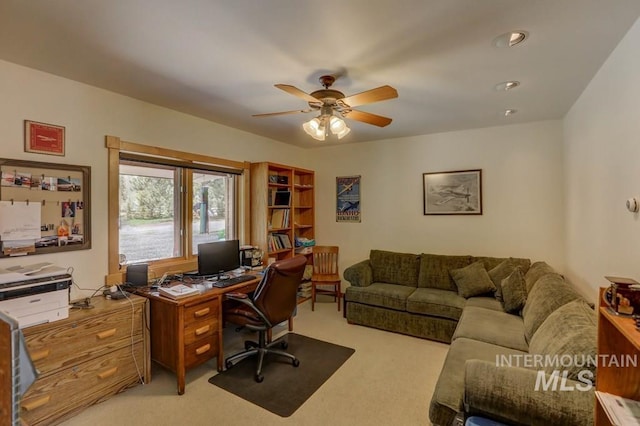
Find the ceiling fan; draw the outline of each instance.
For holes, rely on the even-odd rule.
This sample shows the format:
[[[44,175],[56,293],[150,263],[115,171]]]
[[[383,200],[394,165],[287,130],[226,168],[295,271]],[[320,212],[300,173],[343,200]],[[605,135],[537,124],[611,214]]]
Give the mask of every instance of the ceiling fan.
[[[342,117],[382,127],[386,126],[393,122],[391,118],[353,109],[354,107],[399,97],[398,93],[393,87],[386,85],[346,97],[342,92],[330,88],[335,81],[335,77],[331,75],[325,75],[318,78],[324,89],[317,90],[309,94],[293,86],[285,84],[276,84],[275,87],[307,101],[309,108],[305,109],[252,115],[256,117],[265,117],[319,111],[319,116],[303,124],[304,130],[315,139],[322,140],[329,134],[329,130],[340,138],[344,137],[350,130],[340,118]]]

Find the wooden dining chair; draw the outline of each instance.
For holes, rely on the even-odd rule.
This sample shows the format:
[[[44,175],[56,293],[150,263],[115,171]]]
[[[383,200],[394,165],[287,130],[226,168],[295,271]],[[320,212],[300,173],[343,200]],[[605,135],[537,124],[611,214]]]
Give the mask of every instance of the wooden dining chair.
[[[335,246],[314,246],[312,250],[313,273],[311,280],[311,287],[312,293],[311,297],[312,303],[312,311],[314,310],[316,298],[316,294],[332,295],[338,304],[338,311],[340,311],[341,285],[341,280],[338,268],[338,259],[339,247]]]

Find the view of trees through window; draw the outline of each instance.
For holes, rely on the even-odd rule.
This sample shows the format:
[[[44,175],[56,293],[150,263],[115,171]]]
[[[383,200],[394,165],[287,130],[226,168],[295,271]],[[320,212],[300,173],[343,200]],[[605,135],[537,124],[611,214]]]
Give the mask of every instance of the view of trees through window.
[[[197,171],[193,173],[193,225],[192,230],[193,236],[192,249],[193,253],[197,253],[197,245],[201,243],[234,238],[235,219],[234,202],[233,204],[235,190],[233,177],[223,174]]]
[[[181,198],[187,191],[180,191],[181,183],[184,179],[183,174],[190,170],[174,167],[130,162],[120,163],[120,195],[119,252],[125,255],[128,263],[156,260],[182,256],[184,252],[182,225]],[[193,253],[197,255],[197,244],[234,237],[234,178],[225,174],[212,172],[192,171],[192,199],[185,204],[192,206],[192,239],[191,244]]]

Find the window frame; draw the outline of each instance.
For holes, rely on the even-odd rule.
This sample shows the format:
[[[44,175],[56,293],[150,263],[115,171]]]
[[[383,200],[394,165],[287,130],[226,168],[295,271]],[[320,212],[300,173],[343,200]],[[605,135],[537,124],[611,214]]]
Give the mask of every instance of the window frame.
[[[203,155],[123,141],[119,137],[107,135],[105,144],[108,151],[108,273],[104,280],[106,285],[120,284],[124,282],[126,271],[126,265],[121,265],[119,258],[119,219],[120,211],[119,188],[120,164],[121,152],[128,156],[155,159],[162,164],[165,160],[167,164],[178,162],[188,168],[191,163],[194,170],[200,168],[210,168],[218,171],[233,170],[242,172],[237,180],[236,196],[237,204],[236,220],[237,224],[237,237],[242,245],[249,240],[250,232],[249,197],[250,163],[224,159]],[[181,240],[183,256],[148,262],[150,278],[159,277],[164,273],[184,272],[197,269],[197,255],[192,254],[192,233],[190,224],[193,218],[193,212],[189,205],[193,197],[192,190],[193,186],[192,173],[187,171],[181,184],[184,195],[180,200],[184,233]]]

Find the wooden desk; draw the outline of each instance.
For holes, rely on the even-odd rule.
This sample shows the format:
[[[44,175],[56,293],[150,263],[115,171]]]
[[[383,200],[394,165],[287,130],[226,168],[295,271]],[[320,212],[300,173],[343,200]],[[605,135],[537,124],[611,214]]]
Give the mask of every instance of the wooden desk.
[[[182,395],[185,390],[185,377],[186,371],[217,356],[217,368],[219,372],[223,370],[224,355],[222,337],[223,322],[222,313],[222,303],[224,299],[224,294],[230,292],[240,292],[247,293],[256,289],[260,277],[254,280],[248,281],[222,289],[215,288],[207,290],[200,294],[178,300],[174,300],[160,295],[156,292],[151,292],[147,289],[141,289],[137,293],[149,299],[150,309],[151,359],[177,374],[178,394]]]

